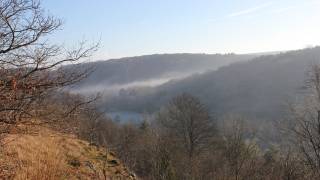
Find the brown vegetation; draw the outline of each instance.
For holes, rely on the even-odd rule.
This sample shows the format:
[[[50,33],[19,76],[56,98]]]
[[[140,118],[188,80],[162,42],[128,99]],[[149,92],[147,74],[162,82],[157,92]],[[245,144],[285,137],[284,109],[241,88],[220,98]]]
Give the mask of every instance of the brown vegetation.
[[[98,139],[103,139],[106,141],[97,141],[97,144],[104,146],[103,142],[108,147],[116,152],[119,158],[143,179],[157,179],[161,180],[168,179],[228,179],[232,180],[259,179],[317,179],[315,172],[304,160],[303,153],[296,148],[289,148],[296,145],[282,147],[281,144],[262,149],[257,142],[256,130],[250,124],[246,119],[238,115],[230,115],[223,119],[223,125],[217,125],[214,119],[210,118],[206,109],[196,97],[187,94],[183,94],[174,98],[159,114],[156,118],[146,118],[140,125],[130,124],[121,125],[113,122],[107,119],[101,119],[97,121],[98,125],[96,131]],[[196,151],[189,151],[192,149]]]
[[[77,49],[64,52],[60,46],[47,44],[46,37],[60,27],[61,21],[45,14],[38,1],[30,0],[1,0],[0,6],[0,178],[5,179],[136,179],[136,177],[126,169],[125,165],[134,171],[141,179],[169,180],[180,179],[190,180],[223,179],[233,180],[264,179],[270,180],[279,179],[319,179],[320,173],[320,66],[314,66],[308,83],[309,93],[304,104],[291,107],[290,120],[285,129],[286,143],[262,149],[256,141],[255,130],[240,116],[228,116],[223,121],[223,126],[219,125],[199,99],[192,95],[182,94],[174,98],[154,117],[148,117],[140,124],[119,124],[106,117],[104,112],[98,111],[94,103],[97,98],[89,98],[60,91],[64,87],[80,80],[88,74],[89,69],[67,69],[63,64],[76,62],[88,56],[96,50],[97,44],[86,48],[82,42]]]
[[[67,51],[61,46],[48,44],[46,40],[47,36],[60,28],[62,21],[50,15],[46,15],[39,1],[35,0],[2,0],[0,3],[0,94],[0,123],[14,124],[20,121],[26,121],[30,118],[40,114],[43,103],[42,100],[46,97],[48,92],[76,82],[82,79],[88,74],[88,70],[66,71],[60,67],[67,63],[74,63],[88,56],[97,49],[97,44],[87,48],[84,42],[80,43],[79,48]]]
[[[35,131],[33,126],[34,135],[28,134],[12,134],[6,137],[3,142],[5,144],[1,154],[0,161],[1,166],[0,171],[0,178],[27,179],[33,180],[40,179],[90,179],[135,179],[134,175],[129,173],[129,172],[114,155],[114,153],[109,152],[102,148],[100,149],[94,146],[90,146],[88,142],[77,139],[75,136],[59,133],[42,127]]]

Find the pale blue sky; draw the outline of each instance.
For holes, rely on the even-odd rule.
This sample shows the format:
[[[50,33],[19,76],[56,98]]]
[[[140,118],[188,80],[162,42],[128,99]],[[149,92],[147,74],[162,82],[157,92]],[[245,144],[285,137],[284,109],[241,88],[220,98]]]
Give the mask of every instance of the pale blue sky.
[[[226,53],[230,52],[241,53],[259,52],[297,49],[313,45],[320,45],[320,0],[43,0],[43,5],[50,13],[63,19],[65,23],[62,30],[57,33],[52,37],[53,41],[62,42],[68,45],[83,39],[92,40],[92,41],[101,39],[101,47],[93,59],[105,59],[129,56],[162,53]]]

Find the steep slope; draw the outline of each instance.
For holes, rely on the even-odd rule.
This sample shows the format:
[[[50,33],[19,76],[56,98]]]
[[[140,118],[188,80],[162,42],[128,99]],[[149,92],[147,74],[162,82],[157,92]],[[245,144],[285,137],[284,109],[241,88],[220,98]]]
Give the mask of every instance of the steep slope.
[[[112,152],[107,152],[103,149],[91,146],[85,141],[80,140],[70,135],[68,135],[41,128],[41,130],[34,134],[11,134],[4,139],[4,147],[0,155],[0,177],[6,179],[31,179],[92,179],[136,179],[120,162],[114,155]]]

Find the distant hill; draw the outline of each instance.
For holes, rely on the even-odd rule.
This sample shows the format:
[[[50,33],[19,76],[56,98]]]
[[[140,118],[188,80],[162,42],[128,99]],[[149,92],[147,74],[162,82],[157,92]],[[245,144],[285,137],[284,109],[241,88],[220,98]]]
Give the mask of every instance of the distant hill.
[[[252,118],[265,119],[274,119],[281,118],[286,109],[285,104],[288,101],[293,101],[303,93],[302,89],[308,68],[314,63],[319,63],[320,57],[320,47],[312,48],[282,53],[274,55],[265,55],[257,57],[247,62],[234,63],[230,65],[222,67],[215,71],[214,70],[197,74],[181,79],[173,80],[155,87],[132,87],[124,89],[116,96],[106,96],[103,107],[107,107],[113,111],[146,112],[155,112],[173,96],[179,93],[184,92],[192,93],[200,98],[209,107],[212,112],[218,116],[231,112],[244,114]]]
[[[242,55],[228,54],[224,55],[218,54],[158,54],[154,55],[150,55],[108,60],[88,63],[82,65],[83,68],[93,67],[96,70],[86,79],[73,88],[74,91],[84,93],[89,93],[101,91],[107,93],[117,93],[122,88],[126,88],[134,86],[154,86],[162,84],[169,81],[169,80],[183,78],[195,73],[201,73],[206,71],[215,70],[222,66],[228,65],[235,62],[245,61],[257,56],[255,55]],[[73,68],[73,66],[68,66],[68,68]]]

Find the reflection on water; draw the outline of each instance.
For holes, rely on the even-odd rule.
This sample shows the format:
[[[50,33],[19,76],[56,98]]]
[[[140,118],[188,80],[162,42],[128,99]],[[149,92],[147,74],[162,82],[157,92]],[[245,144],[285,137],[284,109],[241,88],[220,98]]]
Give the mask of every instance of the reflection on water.
[[[116,112],[108,112],[107,115],[108,116],[112,118],[114,122],[115,121],[121,123],[135,123],[133,124],[141,122],[143,118],[142,119],[142,115],[141,113],[133,112],[123,111],[120,111]]]

